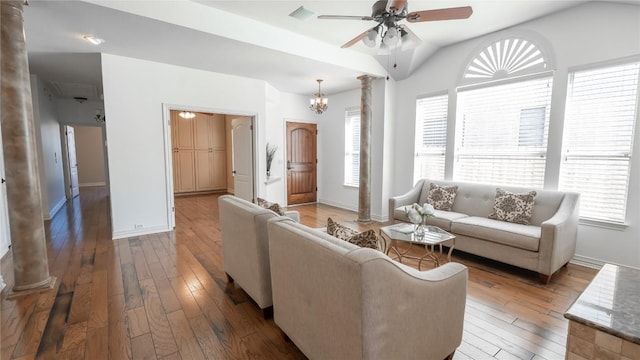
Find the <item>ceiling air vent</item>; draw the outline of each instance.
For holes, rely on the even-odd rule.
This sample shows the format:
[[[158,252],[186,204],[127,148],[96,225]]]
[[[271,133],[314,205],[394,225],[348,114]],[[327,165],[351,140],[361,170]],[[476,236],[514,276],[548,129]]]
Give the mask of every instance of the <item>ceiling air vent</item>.
[[[299,8],[294,11],[290,14],[288,15],[290,16],[297,19],[301,21],[305,21],[309,19],[315,15],[313,11],[306,9],[302,6],[299,7]]]

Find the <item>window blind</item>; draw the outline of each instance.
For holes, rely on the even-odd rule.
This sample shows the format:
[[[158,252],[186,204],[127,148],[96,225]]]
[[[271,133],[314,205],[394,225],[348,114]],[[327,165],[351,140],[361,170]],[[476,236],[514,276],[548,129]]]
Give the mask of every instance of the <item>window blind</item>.
[[[459,90],[457,109],[456,138],[456,150],[454,164],[453,180],[539,188],[544,186],[544,178],[552,83],[551,75],[538,78],[523,80],[478,88]]]
[[[447,123],[448,105],[448,94],[421,98],[416,101],[416,118],[415,147],[416,151],[414,163],[414,183],[418,180],[424,178],[439,180],[444,180]]]
[[[346,111],[345,118],[345,158],[344,181],[345,185],[355,186],[359,186],[360,138],[360,109],[352,109]]]
[[[561,165],[559,189],[567,191],[575,191],[581,193],[580,208],[580,216],[583,218],[623,224],[626,214],[626,206],[634,131],[638,107],[638,87],[640,62],[632,63],[569,73],[569,79],[564,127],[563,153],[564,157]]]

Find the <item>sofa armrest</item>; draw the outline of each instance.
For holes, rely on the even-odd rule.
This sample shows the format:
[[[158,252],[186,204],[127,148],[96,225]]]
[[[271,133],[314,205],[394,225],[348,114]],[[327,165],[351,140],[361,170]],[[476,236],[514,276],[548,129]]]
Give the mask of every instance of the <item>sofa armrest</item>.
[[[413,204],[418,202],[425,181],[424,179],[418,181],[411,190],[406,193],[405,194],[389,198],[389,220],[392,224],[394,221],[394,213],[395,209],[399,207]]]
[[[284,216],[286,216],[292,219],[297,222],[300,222],[300,216],[298,211],[285,211]]]
[[[363,339],[365,352],[363,358],[398,359],[420,358],[429,359],[442,359],[453,352],[460,344],[462,339],[468,277],[468,267],[458,263],[447,263],[437,268],[425,271],[419,271],[389,259],[378,258],[365,262],[363,266]]]
[[[546,275],[551,275],[561,267],[572,259],[575,253],[577,237],[579,214],[579,199],[580,195],[578,193],[566,192],[556,213],[552,217],[541,224],[541,237],[539,251],[539,256],[538,273]]]

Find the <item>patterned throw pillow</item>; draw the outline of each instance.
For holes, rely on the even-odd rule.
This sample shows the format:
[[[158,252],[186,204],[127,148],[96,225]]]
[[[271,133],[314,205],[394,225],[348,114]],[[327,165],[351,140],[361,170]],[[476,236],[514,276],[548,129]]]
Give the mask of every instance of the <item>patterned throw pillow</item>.
[[[536,192],[537,191],[531,191],[528,193],[519,194],[510,192],[500,188],[497,188],[494,203],[494,208],[493,213],[489,215],[489,218],[515,223],[527,225],[529,224],[532,214]]]
[[[273,211],[279,215],[285,215],[284,211],[282,209],[278,203],[272,203],[263,199],[258,197],[256,202],[258,206],[268,209]]]
[[[334,221],[330,218],[327,219],[327,233],[330,235],[361,247],[365,247],[379,250],[378,243],[378,238],[374,230],[372,229],[359,233],[353,229],[340,224]]]
[[[428,194],[427,203],[432,205],[436,210],[451,211],[453,206],[457,191],[458,187],[457,185],[451,186],[440,186],[431,182],[430,187]]]

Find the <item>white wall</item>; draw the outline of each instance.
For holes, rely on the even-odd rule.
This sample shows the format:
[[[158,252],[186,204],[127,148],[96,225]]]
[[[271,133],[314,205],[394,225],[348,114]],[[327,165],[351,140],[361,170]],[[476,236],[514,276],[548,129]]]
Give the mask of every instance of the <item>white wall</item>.
[[[57,118],[56,107],[50,92],[36,75],[31,75],[31,85],[34,113],[34,122],[36,130],[36,136],[38,139],[38,156],[41,193],[44,219],[51,219],[66,201],[62,163],[62,153],[60,133],[60,125]]]
[[[108,139],[108,165],[110,174],[113,238],[169,230],[170,210],[167,205],[172,194],[167,192],[165,135],[163,131],[163,104],[179,104],[194,108],[206,108],[218,113],[255,115],[258,134],[262,134],[267,125],[265,119],[265,82],[257,80],[106,54],[102,54],[102,67],[105,112],[107,116],[106,127]],[[259,194],[264,192],[265,160],[260,158],[257,167]],[[263,134],[258,146],[263,147],[266,142]]]
[[[323,173],[319,178],[319,202],[356,211],[358,210],[358,188],[344,185],[345,121],[345,111],[350,108],[360,108],[361,98],[361,88],[356,89],[329,96],[329,107],[318,122],[320,135],[319,140],[319,159]],[[377,79],[372,82],[371,155],[371,219],[379,221],[385,221],[387,217],[388,200],[391,190],[391,181],[393,145],[392,129],[394,102],[393,91],[395,84],[394,80]]]
[[[455,91],[460,77],[472,55],[492,42],[508,35],[525,34],[548,44],[555,59],[554,88],[552,98],[547,171],[544,187],[555,188],[558,176],[558,166],[561,156],[562,123],[567,83],[567,74],[569,68],[640,54],[640,6],[604,3],[590,3],[585,5],[530,22],[514,28],[461,43],[442,49],[408,79],[397,83],[397,120],[395,130],[395,162],[393,195],[403,194],[412,186],[413,163],[411,155],[414,151],[415,101],[418,96],[445,90],[449,91],[451,101],[455,101]],[[638,145],[640,139],[637,129],[628,202],[627,227],[621,231],[584,225],[580,225],[575,260],[596,265],[606,261],[640,268],[640,153]],[[453,134],[454,116],[449,114],[449,134]]]

